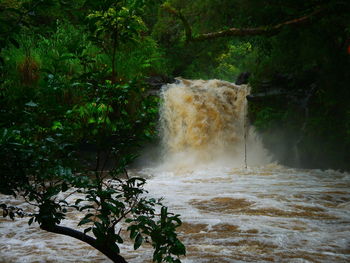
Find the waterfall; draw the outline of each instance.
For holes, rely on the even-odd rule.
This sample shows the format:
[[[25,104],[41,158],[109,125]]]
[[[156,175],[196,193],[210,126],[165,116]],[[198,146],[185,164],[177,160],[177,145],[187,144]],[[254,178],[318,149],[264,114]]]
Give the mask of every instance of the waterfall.
[[[257,159],[267,161],[266,154],[261,143],[255,135],[253,127],[246,124],[247,104],[246,96],[250,94],[250,87],[246,85],[236,85],[229,82],[217,80],[189,80],[178,78],[176,83],[167,85],[163,87],[161,96],[162,100],[160,121],[162,141],[164,150],[165,162],[173,166],[192,166],[214,164],[218,164],[227,166],[240,167],[244,166],[246,154],[248,159],[248,165],[257,164]]]

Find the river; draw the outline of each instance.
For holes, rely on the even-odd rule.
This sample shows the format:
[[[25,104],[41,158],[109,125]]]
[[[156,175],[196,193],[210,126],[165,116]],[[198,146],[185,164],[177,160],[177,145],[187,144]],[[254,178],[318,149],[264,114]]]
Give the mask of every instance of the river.
[[[183,223],[179,230],[179,234],[187,248],[187,256],[182,258],[183,263],[288,262],[350,262],[350,174],[329,170],[325,171],[294,169],[282,166],[272,161],[255,134],[253,127],[247,126],[245,97],[249,92],[249,88],[215,80],[210,82],[181,80],[180,83],[169,85],[163,91],[163,104],[161,114],[161,132],[163,139],[162,159],[152,164],[150,160],[145,159],[143,168],[130,170],[130,175],[148,178],[146,187],[151,197],[164,197],[164,204],[168,206],[170,211],[181,215]],[[37,225],[28,226],[27,219],[17,219],[13,222],[8,219],[0,219],[0,262],[110,262],[104,256],[84,243],[70,238],[49,233],[39,230]],[[146,247],[133,251],[131,244],[121,244],[121,254],[131,263],[151,262],[152,248]],[[82,215],[71,212],[62,225],[75,227]],[[26,208],[22,200],[15,201],[0,195],[0,202],[5,200]]]
[[[350,262],[350,175],[333,171],[307,170],[297,170],[271,164],[263,167],[233,168],[225,168],[217,169],[211,168],[184,173],[162,172],[152,168],[135,171],[138,175],[150,177],[146,187],[153,197],[165,197],[164,203],[175,213],[179,213],[184,223],[180,230],[180,235],[187,248],[187,256],[182,262],[326,262]],[[28,226],[26,219],[16,219],[14,222],[2,219],[0,225],[0,262],[109,262],[106,258],[85,244],[70,238],[40,231],[37,225]],[[149,262],[152,254],[151,248],[146,248],[135,252],[129,245],[123,245],[121,249],[123,255],[131,262]],[[69,219],[63,221],[63,225],[72,226],[76,224],[79,215],[73,213]]]

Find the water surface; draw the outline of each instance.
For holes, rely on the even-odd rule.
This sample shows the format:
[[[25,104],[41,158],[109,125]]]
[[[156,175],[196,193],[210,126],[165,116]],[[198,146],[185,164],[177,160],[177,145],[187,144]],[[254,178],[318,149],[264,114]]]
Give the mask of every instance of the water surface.
[[[350,262],[350,174],[333,171],[307,170],[296,170],[272,164],[261,167],[237,168],[213,168],[183,172],[168,172],[153,168],[134,171],[132,173],[150,178],[146,187],[153,197],[165,197],[164,202],[172,212],[182,214],[183,225],[180,229],[180,235],[187,248],[187,256],[182,262],[336,262]],[[0,262],[110,262],[104,256],[85,244],[70,238],[40,231],[36,225],[28,226],[25,219],[12,221],[1,218],[0,231]],[[134,252],[130,245],[121,245],[122,255],[129,259],[129,262],[151,262],[152,250],[146,247]],[[61,224],[73,227],[81,215],[74,213]],[[2,201],[6,198],[2,196]]]

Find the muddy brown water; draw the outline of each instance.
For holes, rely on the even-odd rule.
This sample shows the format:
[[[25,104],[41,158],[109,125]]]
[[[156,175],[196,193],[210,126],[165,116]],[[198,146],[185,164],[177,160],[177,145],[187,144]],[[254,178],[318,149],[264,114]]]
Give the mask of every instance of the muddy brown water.
[[[187,248],[187,256],[182,258],[183,262],[325,262],[350,262],[350,175],[334,171],[298,170],[272,164],[261,167],[251,167],[247,169],[233,168],[207,169],[185,173],[163,172],[156,169],[145,169],[133,172],[135,174],[149,177],[147,187],[153,197],[165,197],[164,201],[171,211],[182,215],[183,224],[178,231]],[[0,228],[0,262],[110,262],[104,256],[85,244],[70,238],[40,231],[36,225],[28,226],[24,219],[16,220],[1,219]],[[122,254],[131,262],[151,262],[152,249],[148,246],[134,252],[130,244],[121,245]],[[73,226],[81,215],[72,213],[70,218],[64,221],[63,225]]]

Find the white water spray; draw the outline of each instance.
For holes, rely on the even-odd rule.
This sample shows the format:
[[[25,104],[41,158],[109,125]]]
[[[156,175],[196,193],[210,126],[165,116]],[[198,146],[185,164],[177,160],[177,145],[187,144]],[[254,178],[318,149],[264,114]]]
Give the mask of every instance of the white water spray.
[[[199,166],[218,165],[232,167],[242,167],[247,165],[256,165],[267,164],[269,160],[261,142],[255,134],[254,128],[247,125],[247,102],[246,97],[250,91],[250,87],[246,85],[237,85],[225,81],[215,80],[187,80],[178,78],[178,83],[168,85],[163,87],[162,94],[163,103],[161,109],[161,133],[164,147],[165,165],[172,169],[193,169]]]
[[[265,152],[252,127],[247,126],[247,154],[248,168],[244,170],[244,121],[246,114],[244,108],[245,98],[250,88],[216,80],[208,81],[193,81],[181,80],[179,84],[171,84],[164,88],[161,117],[165,162],[163,166],[130,171],[130,175],[149,177],[146,187],[152,197],[164,197],[164,203],[168,206],[170,211],[181,215],[183,222],[179,235],[186,245],[188,255],[180,260],[185,263],[194,263],[223,262],[227,263],[250,262],[300,262],[341,263],[350,262],[350,174],[333,171],[307,170],[293,169],[274,164],[252,167],[253,165],[269,162]],[[28,228],[28,217],[14,222],[0,217],[0,262],[10,263],[17,262],[92,262],[109,263],[105,256],[83,243],[69,238],[38,230],[38,226],[34,224]],[[130,243],[120,244],[122,254],[129,262],[138,263],[151,262],[152,250],[148,246],[135,251]],[[70,213],[62,225],[75,227],[84,214]],[[15,205],[27,206],[0,194],[0,202],[11,202]],[[78,199],[79,195],[73,195],[69,198]]]

